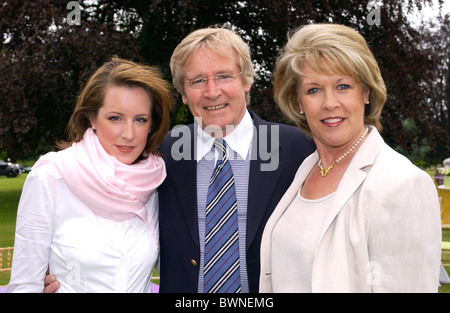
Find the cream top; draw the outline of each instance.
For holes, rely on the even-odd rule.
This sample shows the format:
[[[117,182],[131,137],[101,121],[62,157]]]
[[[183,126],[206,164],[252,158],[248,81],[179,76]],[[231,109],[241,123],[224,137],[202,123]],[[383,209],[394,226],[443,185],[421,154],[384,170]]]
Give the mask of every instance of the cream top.
[[[320,234],[325,215],[333,200],[334,193],[320,199],[312,200],[306,199],[301,196],[299,191],[297,195],[274,227],[272,240],[272,268],[273,292],[293,292],[298,293],[302,292],[311,293],[311,282],[313,262],[315,250],[319,242]]]

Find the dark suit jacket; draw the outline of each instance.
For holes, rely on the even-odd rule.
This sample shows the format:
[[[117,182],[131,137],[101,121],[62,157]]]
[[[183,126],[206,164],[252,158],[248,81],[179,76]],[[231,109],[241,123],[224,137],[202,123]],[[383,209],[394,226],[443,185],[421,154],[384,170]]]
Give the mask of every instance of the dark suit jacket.
[[[193,138],[195,134],[194,125],[186,126],[190,134],[190,138],[183,138],[185,142],[190,142],[190,151],[179,149],[180,137],[171,137],[170,132],[159,149],[166,163],[167,177],[164,183],[159,187],[160,249],[160,292],[183,292],[194,293],[198,291],[198,281],[200,257],[198,226],[196,178],[197,163],[194,159],[194,152]],[[250,292],[257,293],[259,288],[260,260],[260,245],[262,235],[266,222],[281,198],[290,185],[299,166],[305,158],[315,150],[313,141],[297,128],[285,125],[266,122],[250,111],[256,131],[253,141],[253,147],[250,168],[247,215],[246,254],[249,285]],[[266,128],[269,145],[272,132],[271,125],[279,125],[279,148],[272,153],[278,153],[279,163],[276,171],[261,171],[261,164],[270,163],[265,156],[263,161],[260,154],[255,150],[258,146],[260,136],[265,136]],[[176,149],[188,154],[191,158],[178,160],[179,155],[171,153],[172,145],[178,141]],[[263,150],[271,151],[271,147]]]

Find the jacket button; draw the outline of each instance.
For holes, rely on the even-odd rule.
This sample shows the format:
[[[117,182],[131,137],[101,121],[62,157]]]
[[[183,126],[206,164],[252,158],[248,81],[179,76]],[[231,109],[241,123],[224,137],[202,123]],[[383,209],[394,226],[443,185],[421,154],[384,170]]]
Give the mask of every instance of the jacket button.
[[[193,266],[197,266],[198,265],[196,261],[193,259],[191,259],[191,262]]]

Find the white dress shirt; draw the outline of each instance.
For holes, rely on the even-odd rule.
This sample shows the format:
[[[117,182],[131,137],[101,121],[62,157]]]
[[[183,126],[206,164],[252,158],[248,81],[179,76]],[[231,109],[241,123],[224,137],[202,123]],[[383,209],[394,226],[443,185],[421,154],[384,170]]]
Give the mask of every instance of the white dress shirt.
[[[83,204],[71,191],[52,165],[44,165],[30,172],[26,180],[18,208],[14,254],[12,265],[11,279],[8,288],[8,292],[42,292],[44,288],[44,280],[48,267],[51,274],[55,275],[60,284],[59,292],[151,292],[151,274],[159,255],[158,246],[158,198],[155,191],[146,206],[154,222],[152,231],[138,216],[119,222],[99,216]]]
[[[234,128],[232,132],[223,138],[230,149],[238,153],[243,160],[246,160],[252,142],[254,129],[253,121],[247,109],[246,112],[240,123]],[[196,159],[198,163],[209,152],[210,152],[215,139],[207,133],[200,127],[194,127],[197,129],[196,140]],[[233,160],[233,154],[228,155],[229,160]],[[216,150],[215,159],[217,162],[218,154]]]

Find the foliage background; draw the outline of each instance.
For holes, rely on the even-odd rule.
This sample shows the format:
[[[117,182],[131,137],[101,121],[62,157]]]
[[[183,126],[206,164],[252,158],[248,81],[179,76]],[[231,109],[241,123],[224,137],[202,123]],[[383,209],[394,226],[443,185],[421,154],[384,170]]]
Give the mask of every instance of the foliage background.
[[[428,162],[439,162],[450,155],[449,93],[449,60],[450,16],[442,16],[432,23],[413,28],[406,15],[415,9],[419,10],[432,0],[387,0],[375,2],[381,6],[381,25],[369,25],[366,18],[370,10],[367,0],[276,1],[270,0],[240,1],[216,0],[156,0],[152,1],[122,0],[109,1],[95,0],[77,1],[81,6],[81,25],[69,25],[66,20],[72,8],[66,8],[69,1],[53,0],[18,1],[14,0],[0,1],[0,31],[2,38],[0,45],[0,152],[13,160],[36,157],[54,148],[54,143],[64,138],[66,125],[81,88],[92,73],[113,55],[160,67],[168,80],[171,80],[168,64],[172,51],[182,38],[195,29],[215,25],[233,25],[251,47],[258,76],[252,90],[252,102],[249,107],[266,120],[290,123],[282,115],[272,97],[272,70],[280,48],[286,42],[288,31],[304,24],[322,22],[341,23],[355,28],[366,38],[379,64],[388,89],[388,99],[382,116],[383,136],[387,143],[409,157],[418,165]],[[172,125],[191,123],[192,117],[174,90],[175,109],[172,115]]]

